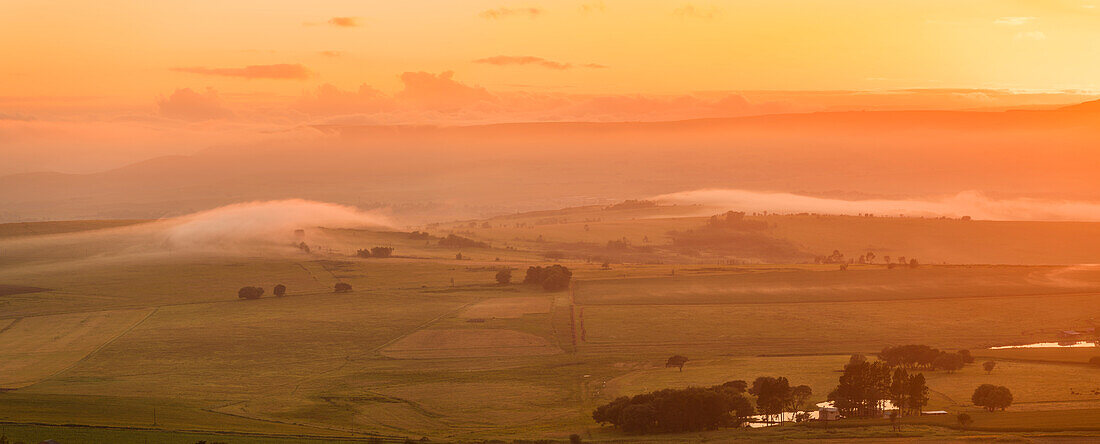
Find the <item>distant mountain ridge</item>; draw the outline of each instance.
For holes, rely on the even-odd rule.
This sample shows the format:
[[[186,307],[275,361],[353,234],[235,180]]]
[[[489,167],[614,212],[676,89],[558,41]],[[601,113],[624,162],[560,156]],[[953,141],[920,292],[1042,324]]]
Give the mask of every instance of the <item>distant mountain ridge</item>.
[[[544,122],[445,127],[328,125],[315,127],[323,136],[306,144],[206,149],[193,155],[160,157],[93,174],[26,173],[0,177],[0,221],[90,218],[152,218],[187,213],[238,201],[301,198],[369,207],[390,206],[416,220],[445,212],[447,217],[472,217],[526,210],[581,205],[711,187],[782,191],[822,190],[900,195],[922,195],[977,190],[1008,195],[1070,196],[1100,200],[1100,193],[1093,185],[1100,161],[1094,147],[1100,145],[1100,100],[1049,110],[971,111],[855,111],[765,115],[662,122]]]

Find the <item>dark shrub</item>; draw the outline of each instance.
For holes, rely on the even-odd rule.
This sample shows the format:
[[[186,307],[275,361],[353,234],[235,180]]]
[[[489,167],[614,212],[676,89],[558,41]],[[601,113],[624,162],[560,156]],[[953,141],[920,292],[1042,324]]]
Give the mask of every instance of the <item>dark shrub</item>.
[[[569,288],[572,274],[569,269],[559,264],[546,267],[532,266],[528,268],[523,282],[526,284],[541,285],[546,291],[559,291]]]
[[[512,278],[512,274],[510,269],[504,269],[497,272],[495,276],[496,281],[500,284],[504,285],[510,283]]]
[[[261,297],[264,292],[264,289],[260,287],[247,286],[241,288],[238,293],[238,297],[241,299],[257,299]]]
[[[749,416],[753,414],[753,407],[748,398],[724,385],[705,387],[691,387],[684,389],[668,389],[638,395],[631,397],[620,397],[596,409],[591,417],[600,424],[609,423],[628,433],[680,432],[710,430],[723,426],[733,427],[742,425]]]
[[[489,244],[452,234],[450,234],[439,241],[439,246],[453,248],[490,248]]]
[[[339,293],[344,293],[352,291],[352,286],[349,284],[341,282],[335,284],[334,288],[334,292]]]

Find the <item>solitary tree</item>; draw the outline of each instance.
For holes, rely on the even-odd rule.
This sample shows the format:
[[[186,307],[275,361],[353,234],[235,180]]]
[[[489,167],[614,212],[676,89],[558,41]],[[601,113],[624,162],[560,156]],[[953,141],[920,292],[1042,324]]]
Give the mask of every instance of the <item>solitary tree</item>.
[[[965,349],[962,349],[955,352],[962,357],[964,364],[970,364],[975,362],[974,358],[971,354],[969,350]]]
[[[957,416],[957,421],[962,428],[964,429],[974,422],[970,414],[964,413],[959,413]]]
[[[812,388],[806,385],[799,385],[791,389],[791,400],[792,398],[791,410],[797,411],[801,409],[812,394]]]
[[[942,353],[933,360],[932,366],[937,369],[945,370],[949,373],[951,373],[962,368],[963,366],[964,359],[960,354]]]
[[[1013,397],[1009,389],[1003,386],[995,386],[991,384],[983,384],[974,391],[972,397],[972,401],[975,406],[985,407],[988,411],[993,412],[997,409],[1003,410],[1012,403]]]
[[[512,278],[511,269],[504,269],[496,272],[495,278],[498,284],[505,285],[510,283]]]
[[[352,291],[352,287],[350,284],[339,282],[334,285],[334,292],[339,293],[344,293]]]
[[[675,355],[671,357],[666,361],[666,368],[674,367],[678,367],[681,372],[684,365],[688,362],[688,358],[681,355]]]
[[[780,414],[788,409],[794,403],[792,389],[787,378],[783,377],[758,377],[753,383],[749,392],[757,397],[757,408],[760,413],[767,416],[776,415]]]
[[[567,289],[569,287],[572,275],[571,271],[560,265],[554,265],[546,269],[545,279],[542,281],[542,285],[545,290],[552,291],[558,291]]]
[[[983,368],[987,373],[987,374],[991,373],[994,369],[996,365],[996,361],[987,361],[983,363]]]
[[[238,293],[238,297],[241,299],[257,299],[261,297],[264,292],[264,289],[260,287],[247,286],[241,288]]]
[[[286,292],[286,286],[282,284],[278,284],[273,287],[273,294],[278,297],[284,296]]]
[[[394,249],[393,247],[384,247],[379,246],[370,248],[370,256],[376,258],[388,258],[392,256]]]

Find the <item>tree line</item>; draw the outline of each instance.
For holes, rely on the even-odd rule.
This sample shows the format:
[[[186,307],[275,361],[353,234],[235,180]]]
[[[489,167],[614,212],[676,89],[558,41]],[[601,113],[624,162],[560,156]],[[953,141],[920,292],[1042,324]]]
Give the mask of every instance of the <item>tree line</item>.
[[[567,268],[559,264],[545,267],[537,266],[530,266],[527,270],[523,282],[525,284],[538,285],[548,291],[560,291],[569,288],[572,276],[572,272]]]
[[[709,387],[690,387],[683,389],[666,389],[628,397],[620,397],[595,409],[591,417],[600,424],[610,424],[627,433],[636,434],[712,430],[722,427],[741,427],[756,413],[768,417],[801,409],[813,393],[808,385],[792,386],[786,377],[775,377],[765,376],[756,378],[751,385],[743,380],[736,380]],[[678,355],[669,359],[677,364],[686,362],[686,358]]]
[[[711,430],[721,427],[735,427],[744,424],[754,412],[752,404],[744,394],[746,384],[742,381],[732,381],[709,387],[691,387],[683,389],[668,389],[627,397],[620,397],[595,409],[591,417],[600,424],[611,424],[627,433],[638,434],[665,432],[679,432]]]
[[[828,396],[840,413],[847,417],[865,417],[881,415],[884,408],[883,401],[888,399],[902,414],[909,413],[919,414],[929,399],[925,376],[920,373],[911,376],[905,368],[895,367],[883,361],[869,362],[860,355],[855,355],[844,368],[844,373],[840,376],[838,386]]]
[[[879,358],[891,367],[899,367],[911,369],[918,368],[930,370],[942,370],[953,372],[962,368],[966,364],[974,363],[974,359],[968,350],[960,350],[954,353],[947,352],[925,345],[905,345],[885,348],[878,354]]]
[[[255,286],[246,286],[240,288],[238,292],[238,298],[243,299],[252,300],[261,298],[265,292],[264,288]],[[334,292],[339,293],[344,293],[352,291],[352,285],[343,282],[339,282],[334,284]],[[276,284],[272,290],[272,294],[277,297],[281,297],[285,295],[287,290],[286,286],[282,284]]]
[[[660,390],[631,397],[620,397],[594,410],[592,418],[601,424],[610,424],[628,433],[684,432],[743,426],[754,413],[770,418],[788,412],[799,412],[812,396],[812,389],[807,385],[792,386],[786,377],[757,377],[751,385],[740,379],[715,386]],[[974,361],[968,350],[946,352],[924,345],[906,345],[886,348],[879,354],[879,360],[870,363],[863,355],[852,355],[839,378],[838,386],[826,396],[844,417],[869,417],[882,416],[888,400],[898,410],[891,413],[891,422],[903,415],[919,415],[930,399],[930,391],[923,373],[911,372],[920,369],[953,372]],[[1010,391],[1007,387],[983,384],[975,390],[971,400],[973,404],[991,411],[1003,410],[1014,401]],[[666,361],[666,368],[677,368],[681,371],[689,359],[681,355],[674,355]],[[991,361],[982,364],[987,373],[993,370],[995,363]]]

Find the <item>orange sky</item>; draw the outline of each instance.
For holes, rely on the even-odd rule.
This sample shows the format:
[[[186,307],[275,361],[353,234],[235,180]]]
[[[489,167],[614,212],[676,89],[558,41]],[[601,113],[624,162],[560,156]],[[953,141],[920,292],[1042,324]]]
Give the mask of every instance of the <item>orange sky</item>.
[[[0,174],[34,170],[89,171],[162,154],[187,153],[212,145],[240,143],[314,123],[465,123],[554,120],[662,120],[840,109],[996,109],[1058,105],[1095,99],[1100,87],[1100,7],[1087,0],[1047,0],[889,1],[873,0],[510,1],[279,1],[3,0],[0,9],[0,149]]]
[[[350,90],[364,83],[389,93],[400,90],[399,73],[456,71],[456,79],[492,90],[568,91],[578,93],[677,93],[720,90],[797,90],[925,88],[931,87],[1002,88],[1035,90],[1100,89],[1100,11],[1088,0],[975,0],[971,1],[775,0],[668,2],[642,1],[410,1],[398,2],[257,0],[253,1],[195,0],[173,2],[53,0],[6,0],[0,7],[0,58],[0,96],[107,97],[125,102],[146,100],[182,87],[213,88],[225,94],[269,94],[298,96],[326,83]],[[293,65],[296,74],[274,79],[250,78],[246,66]]]

